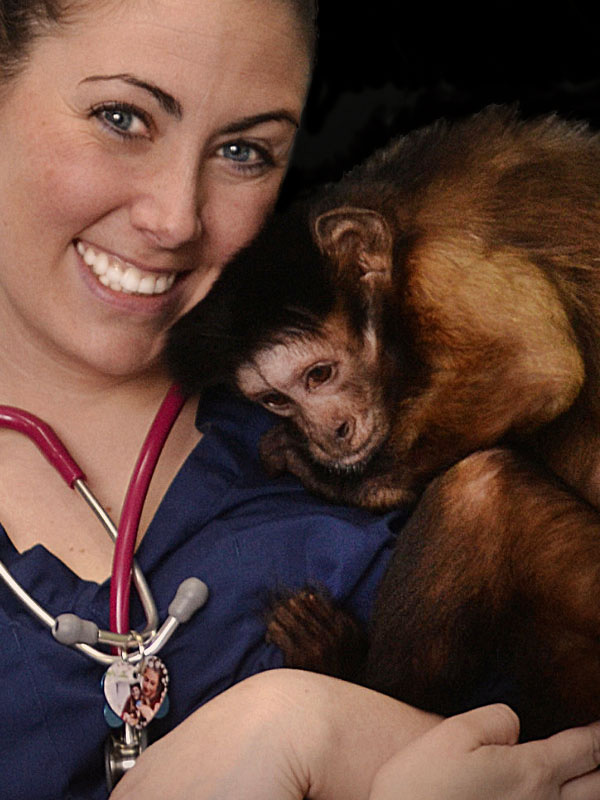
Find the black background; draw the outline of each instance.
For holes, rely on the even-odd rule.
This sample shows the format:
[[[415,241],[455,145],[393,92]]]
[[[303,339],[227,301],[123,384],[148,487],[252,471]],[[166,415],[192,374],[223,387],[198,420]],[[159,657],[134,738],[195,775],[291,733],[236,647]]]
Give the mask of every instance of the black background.
[[[594,4],[549,5],[515,4],[481,4],[470,8],[448,5],[438,8],[425,2],[411,11],[405,2],[321,0],[319,48],[315,73],[287,185],[286,197],[316,182],[334,179],[392,137],[442,117],[453,119],[472,113],[491,103],[518,103],[524,117],[555,111],[570,119],[583,119],[600,130],[600,37],[594,20]]]

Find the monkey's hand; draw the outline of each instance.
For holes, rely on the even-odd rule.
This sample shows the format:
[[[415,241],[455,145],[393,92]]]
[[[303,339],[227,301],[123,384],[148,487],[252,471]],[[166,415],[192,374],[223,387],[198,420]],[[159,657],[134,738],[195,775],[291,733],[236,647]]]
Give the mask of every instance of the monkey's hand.
[[[358,623],[350,613],[337,607],[327,595],[310,589],[304,589],[278,601],[273,608],[268,621],[266,639],[280,648],[284,654],[285,666],[318,672],[359,683],[363,675],[367,649],[367,636]]]
[[[278,423],[263,435],[259,444],[259,451],[262,463],[268,474],[273,477],[281,474],[290,470],[289,462],[296,460],[300,457],[300,443],[291,431],[288,425],[284,423]]]
[[[261,439],[259,446],[259,451],[262,463],[268,474],[273,477],[289,472],[299,478],[306,488],[320,495],[336,501],[342,500],[332,478],[310,458],[305,441],[293,426],[283,422],[270,429]]]

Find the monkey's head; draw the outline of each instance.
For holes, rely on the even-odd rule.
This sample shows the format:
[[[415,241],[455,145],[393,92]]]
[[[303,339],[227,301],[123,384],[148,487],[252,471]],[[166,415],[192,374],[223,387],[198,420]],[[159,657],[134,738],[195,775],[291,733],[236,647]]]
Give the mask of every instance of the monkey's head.
[[[275,217],[254,243],[237,255],[227,267],[205,300],[174,325],[166,353],[175,378],[186,390],[196,392],[211,383],[225,381],[237,387],[244,395],[291,422],[301,434],[312,460],[338,471],[357,469],[369,459],[389,434],[390,370],[384,367],[389,354],[383,351],[379,331],[391,277],[392,237],[381,214],[368,209],[337,207],[311,217],[307,207],[303,205]]]
[[[311,233],[313,258],[322,268],[325,282],[336,286],[332,304],[319,318],[318,324],[306,330],[288,328],[277,332],[271,341],[256,349],[236,370],[235,379],[239,388],[247,397],[292,422],[304,437],[307,450],[314,461],[337,472],[357,471],[368,462],[388,436],[390,429],[388,371],[383,366],[386,358],[379,333],[383,300],[390,285],[392,261],[392,239],[386,220],[374,210],[349,207],[338,207],[319,214],[304,224]],[[317,282],[311,291],[322,291]]]

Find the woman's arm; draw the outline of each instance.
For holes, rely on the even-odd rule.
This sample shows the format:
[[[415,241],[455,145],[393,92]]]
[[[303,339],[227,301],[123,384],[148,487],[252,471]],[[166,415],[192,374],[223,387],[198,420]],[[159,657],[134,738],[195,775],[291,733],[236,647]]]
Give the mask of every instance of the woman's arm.
[[[515,745],[519,722],[506,706],[491,706],[444,721],[364,688],[314,673],[289,670],[264,672],[238,684],[205,705],[164,738],[150,747],[112,793],[111,800],[188,800],[303,800],[397,800],[400,796],[412,800],[479,800],[483,795],[494,800],[552,800],[559,797],[592,800],[600,796],[600,774],[591,772],[600,762],[600,727],[591,726],[531,744]]]
[[[260,673],[234,686],[199,709],[173,731],[144,751],[134,769],[125,775],[111,795],[111,800],[210,800],[299,800],[306,796],[331,800],[366,800],[375,772],[393,754],[437,723],[438,718],[361,687],[315,673],[282,669]]]

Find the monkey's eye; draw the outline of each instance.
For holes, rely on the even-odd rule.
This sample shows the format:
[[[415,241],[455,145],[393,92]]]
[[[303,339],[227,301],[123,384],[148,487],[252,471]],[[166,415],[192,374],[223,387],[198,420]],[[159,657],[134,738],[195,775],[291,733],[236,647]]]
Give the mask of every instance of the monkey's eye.
[[[319,364],[309,369],[305,376],[306,386],[309,391],[316,388],[331,379],[334,371],[333,365],[328,363],[324,364]]]
[[[288,397],[282,393],[276,392],[271,392],[264,395],[259,399],[262,405],[276,412],[284,410],[288,407],[290,402]]]

